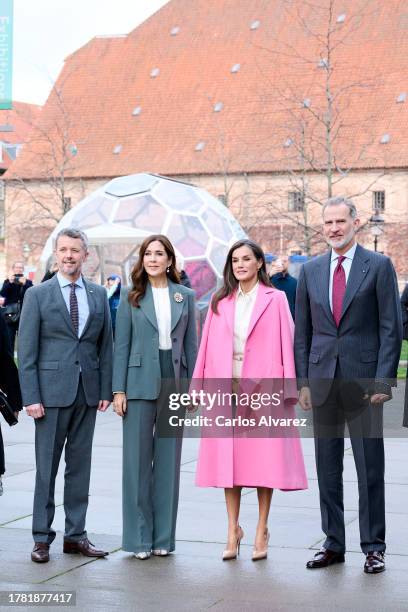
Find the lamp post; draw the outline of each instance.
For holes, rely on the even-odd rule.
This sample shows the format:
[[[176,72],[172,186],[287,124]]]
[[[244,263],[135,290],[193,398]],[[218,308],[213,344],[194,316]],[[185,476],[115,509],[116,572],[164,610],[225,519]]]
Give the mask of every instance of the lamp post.
[[[374,213],[369,220],[371,224],[371,232],[374,238],[374,251],[377,252],[378,241],[378,237],[382,235],[384,231],[381,226],[384,222],[384,219],[377,208]]]

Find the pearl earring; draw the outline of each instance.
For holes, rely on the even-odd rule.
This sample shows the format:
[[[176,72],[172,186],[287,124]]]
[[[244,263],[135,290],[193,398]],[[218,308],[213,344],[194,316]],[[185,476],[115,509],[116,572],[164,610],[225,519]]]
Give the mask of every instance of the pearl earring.
[[[170,269],[170,267],[167,267],[167,271],[166,269],[167,275],[169,273]]]

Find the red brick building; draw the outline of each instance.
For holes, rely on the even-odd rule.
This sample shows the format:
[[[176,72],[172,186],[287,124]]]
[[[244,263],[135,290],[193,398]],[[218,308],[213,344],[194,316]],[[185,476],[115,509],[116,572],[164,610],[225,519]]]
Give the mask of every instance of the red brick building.
[[[11,165],[20,153],[22,147],[25,142],[32,127],[39,117],[40,107],[35,105],[14,101],[12,109],[8,110],[0,109],[0,269],[3,273],[5,265],[4,244],[5,225],[4,220],[4,207],[5,193],[4,182],[1,177]]]
[[[401,281],[408,280],[408,8],[403,0],[290,0],[173,0],[125,37],[97,37],[67,58],[55,88],[46,103],[31,141],[7,173],[7,252],[12,259],[28,242],[31,262],[34,266],[47,235],[63,211],[111,177],[146,171],[177,177],[203,186],[226,202],[242,224],[269,251],[317,253],[325,247],[318,232],[321,204],[329,193],[353,196],[360,209],[364,227],[360,241],[372,248],[374,241],[369,220],[375,211],[383,218],[377,247],[394,258]]]

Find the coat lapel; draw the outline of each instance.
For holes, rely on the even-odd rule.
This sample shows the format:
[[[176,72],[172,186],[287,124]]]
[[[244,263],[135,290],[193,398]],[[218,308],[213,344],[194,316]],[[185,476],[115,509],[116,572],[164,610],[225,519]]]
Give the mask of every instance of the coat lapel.
[[[275,291],[277,290],[266,286],[260,283],[258,287],[258,292],[256,298],[249,325],[248,329],[247,338],[249,337],[257,322],[267,307],[271,300]]]
[[[89,314],[83,330],[81,336],[82,338],[86,332],[93,318],[94,314],[96,310],[96,300],[94,292],[92,288],[90,288],[88,284],[83,277],[82,277],[87,297],[89,309]]]
[[[169,295],[171,310],[171,331],[173,331],[177,324],[181,316],[183,310],[184,304],[186,297],[182,291],[180,291],[178,286],[172,282],[168,280],[168,285]],[[182,301],[177,302],[174,297],[176,293],[182,295]]]
[[[331,254],[331,250],[330,250],[322,257],[320,265],[315,272],[315,281],[318,288],[318,292],[321,297],[323,307],[330,321],[335,325],[332,313],[330,306],[329,297],[330,276]]]
[[[366,276],[369,269],[369,258],[364,255],[364,251],[360,245],[357,246],[352,263],[346,287],[346,290],[343,302],[341,318],[343,317],[351,303],[363,280]]]
[[[75,337],[75,333],[73,327],[70,315],[67,308],[58,280],[57,275],[54,275],[52,282],[52,290],[55,302],[55,303],[59,305],[59,309],[66,324],[73,336]]]
[[[142,311],[146,317],[156,330],[158,330],[158,325],[155,310],[154,303],[153,294],[150,282],[148,282],[146,287],[146,291],[144,296],[139,300],[140,307]]]

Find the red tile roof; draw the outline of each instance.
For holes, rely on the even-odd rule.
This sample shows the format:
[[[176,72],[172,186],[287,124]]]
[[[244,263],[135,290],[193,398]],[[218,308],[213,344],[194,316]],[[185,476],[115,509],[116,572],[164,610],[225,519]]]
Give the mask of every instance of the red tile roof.
[[[173,0],[126,37],[96,37],[68,58],[56,86],[62,93],[61,99],[52,91],[39,120],[39,134],[22,153],[10,172],[27,177],[41,177],[49,141],[61,140],[54,134],[66,132],[69,158],[65,175],[76,177],[107,177],[145,171],[170,175],[207,173],[281,171],[300,164],[295,145],[284,147],[285,140],[299,138],[298,121],[307,121],[307,147],[317,166],[324,164],[321,145],[324,135],[323,127],[301,103],[308,98],[313,112],[320,112],[324,106],[326,70],[317,64],[326,54],[307,28],[326,33],[327,12],[316,9],[317,5],[333,5],[336,49],[333,54],[333,81],[335,94],[343,89],[346,94],[335,98],[337,116],[334,130],[340,130],[335,159],[340,168],[408,167],[408,101],[397,104],[398,95],[408,91],[408,10],[405,0],[316,0],[312,3],[306,0]],[[379,144],[383,134],[389,134],[389,143]],[[214,105],[222,101],[223,109],[214,113]],[[205,143],[203,151],[194,150],[199,142]],[[239,72],[231,73],[233,64],[240,64]],[[337,23],[335,18],[344,13],[344,23]],[[250,29],[254,20],[259,20],[259,28]],[[159,74],[153,79],[150,71],[159,68]],[[175,26],[181,28],[175,36],[170,34]],[[306,28],[299,23],[299,17],[305,21]],[[131,114],[139,106],[140,115]],[[366,7],[361,15],[357,14],[361,7]]]
[[[40,106],[14,101],[12,104],[13,108],[9,110],[0,109],[0,142],[8,144],[24,144],[34,124],[38,119],[41,108]],[[7,153],[6,149],[3,146],[2,157],[0,164],[0,171],[9,167],[13,160]]]

